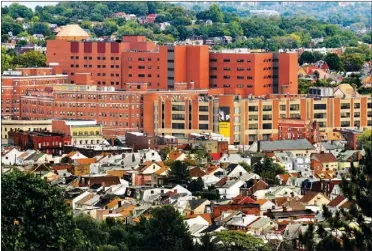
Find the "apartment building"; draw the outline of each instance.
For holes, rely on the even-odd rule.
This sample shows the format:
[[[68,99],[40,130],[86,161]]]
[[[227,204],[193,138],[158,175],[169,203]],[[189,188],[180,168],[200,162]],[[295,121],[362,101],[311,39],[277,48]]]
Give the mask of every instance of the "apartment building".
[[[11,119],[19,119],[20,115],[20,96],[25,95],[28,90],[43,91],[47,87],[51,87],[56,84],[67,83],[68,77],[69,76],[61,74],[61,70],[58,65],[44,68],[17,68],[11,71],[4,71],[1,82],[2,84],[1,106],[2,118]]]
[[[76,73],[91,73],[93,82],[96,86],[111,86],[118,90],[125,90],[126,83],[147,83],[148,89],[157,90],[164,90],[173,89],[176,83],[188,83],[193,82],[196,89],[217,88],[222,88],[227,90],[232,94],[246,95],[250,94],[258,96],[270,93],[285,93],[296,94],[298,85],[297,76],[297,53],[259,53],[241,52],[236,50],[213,52],[205,45],[157,45],[153,42],[149,41],[143,36],[123,36],[121,41],[109,42],[84,41],[62,40],[47,40],[47,63],[57,63],[61,66],[64,73],[69,75],[69,80],[73,85],[76,81]]]
[[[8,144],[8,133],[11,131],[19,130],[26,131],[49,131],[50,133],[52,126],[52,120],[7,120],[3,119],[1,122],[1,136],[2,144],[4,145]]]

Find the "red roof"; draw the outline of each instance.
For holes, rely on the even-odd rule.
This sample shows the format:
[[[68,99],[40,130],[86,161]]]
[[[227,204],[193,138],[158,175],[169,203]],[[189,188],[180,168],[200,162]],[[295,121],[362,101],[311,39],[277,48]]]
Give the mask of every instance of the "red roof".
[[[235,204],[244,204],[255,203],[257,202],[248,196],[238,195],[232,199],[232,203]]]
[[[345,200],[345,197],[342,195],[338,195],[336,198],[331,201],[330,202],[328,205],[330,207],[335,207],[339,206],[341,202]]]
[[[219,153],[210,153],[210,155],[212,159],[213,160],[217,161],[218,160],[221,158],[221,154]]]
[[[331,153],[316,153],[318,154],[313,154],[313,156],[312,157],[317,159],[319,162],[324,163],[337,162],[337,160],[335,156]]]

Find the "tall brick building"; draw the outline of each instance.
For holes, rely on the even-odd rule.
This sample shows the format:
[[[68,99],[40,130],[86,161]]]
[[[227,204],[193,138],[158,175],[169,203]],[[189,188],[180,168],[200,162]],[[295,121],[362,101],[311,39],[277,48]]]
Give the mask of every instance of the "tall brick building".
[[[125,83],[147,83],[148,89],[157,90],[165,90],[172,89],[176,83],[188,83],[193,82],[196,89],[217,88],[223,88],[234,94],[247,95],[264,95],[268,93],[283,93],[296,94],[298,89],[297,72],[297,53],[252,53],[233,50],[214,52],[210,51],[207,45],[157,45],[153,42],[149,41],[143,36],[123,36],[121,41],[113,42],[103,42],[56,40],[47,40],[47,63],[57,63],[61,66],[63,73],[68,74],[71,83],[75,83],[76,73],[91,73],[93,83],[99,86],[110,86],[125,90]]]

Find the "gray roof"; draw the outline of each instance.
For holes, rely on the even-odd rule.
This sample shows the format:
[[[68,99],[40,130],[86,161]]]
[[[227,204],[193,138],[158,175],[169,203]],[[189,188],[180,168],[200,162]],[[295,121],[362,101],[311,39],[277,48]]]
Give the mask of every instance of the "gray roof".
[[[342,145],[339,145],[333,144],[330,142],[321,142],[321,144],[326,150],[330,150],[343,149]]]
[[[205,202],[208,200],[205,199],[198,199],[194,200],[190,200],[188,201],[190,206],[190,209],[193,210],[197,208]]]
[[[263,151],[268,151],[289,150],[311,150],[315,149],[313,145],[306,139],[298,139],[296,140],[287,140],[267,141],[261,141],[260,144],[260,150]]]

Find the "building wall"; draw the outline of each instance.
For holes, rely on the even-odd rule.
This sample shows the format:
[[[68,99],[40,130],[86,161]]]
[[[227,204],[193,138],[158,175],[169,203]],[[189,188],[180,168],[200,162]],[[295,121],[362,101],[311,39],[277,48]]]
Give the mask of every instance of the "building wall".
[[[16,130],[29,131],[49,131],[49,133],[52,129],[52,121],[50,120],[7,120],[3,119],[1,122],[1,137],[3,145],[8,143],[8,132]]]

